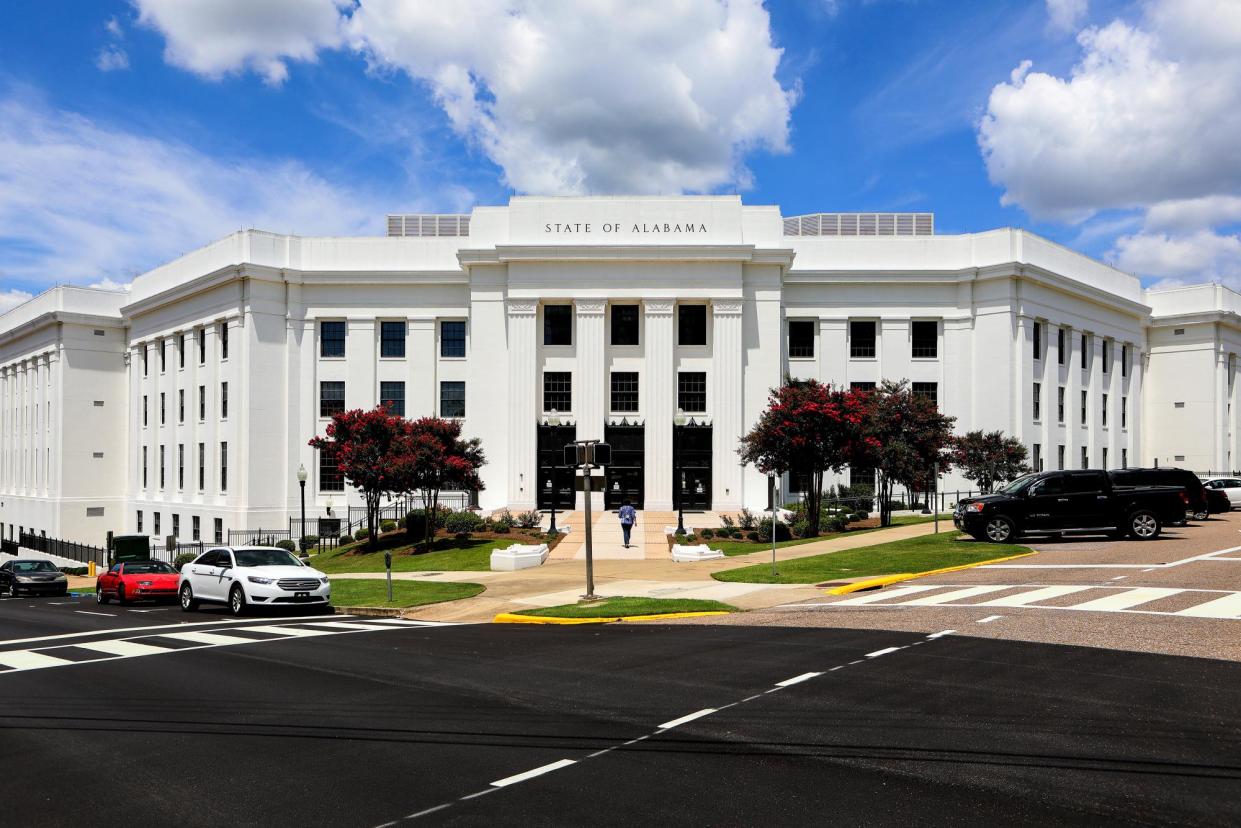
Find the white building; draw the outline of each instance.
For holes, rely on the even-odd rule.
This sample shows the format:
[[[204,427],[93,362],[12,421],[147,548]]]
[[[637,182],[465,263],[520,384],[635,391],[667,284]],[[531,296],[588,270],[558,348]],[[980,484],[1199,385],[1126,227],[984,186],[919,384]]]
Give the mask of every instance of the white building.
[[[764,507],[766,479],[737,463],[736,446],[785,374],[843,385],[907,378],[957,420],[958,430],[999,429],[1020,437],[1043,468],[1153,464],[1216,468],[1232,465],[1232,380],[1241,343],[1241,297],[1216,286],[1146,293],[1136,278],[1019,229],[935,236],[930,214],[822,214],[784,219],[777,207],[745,206],[736,196],[622,198],[513,198],[507,207],[477,207],[470,215],[391,216],[388,237],[308,238],[245,230],[139,276],[128,294],[58,287],[0,317],[0,524],[7,539],[21,530],[98,543],[108,529],[213,541],[228,529],[281,527],[299,508],[296,469],[309,469],[308,512],[359,501],[306,441],[323,431],[332,411],[392,402],[408,416],[459,416],[487,453],[481,508],[547,506],[556,488],[567,507],[576,497],[567,478],[551,482],[560,447],[569,439],[607,438],[617,453],[595,496],[600,507],[627,497],[648,509],[669,510],[682,486],[687,508]],[[969,487],[949,474],[944,488]]]

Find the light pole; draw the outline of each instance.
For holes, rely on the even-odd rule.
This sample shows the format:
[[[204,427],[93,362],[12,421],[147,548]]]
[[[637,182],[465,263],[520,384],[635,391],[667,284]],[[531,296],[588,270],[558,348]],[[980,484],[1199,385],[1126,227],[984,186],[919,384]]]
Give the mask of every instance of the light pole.
[[[679,453],[680,431],[686,423],[686,419],[683,409],[678,408],[674,421],[674,438],[673,442],[674,460],[674,484],[676,491],[678,510],[678,522],[676,530],[677,535],[686,535],[683,518],[684,506],[684,472],[681,468],[681,459]]]
[[[304,464],[300,464],[296,475],[300,488],[301,518],[299,529],[298,548],[301,553],[301,557],[308,558],[308,551],[302,548],[302,538],[306,537],[305,527],[306,523],[305,494],[308,473]]]
[[[776,564],[776,552],[777,524],[778,520],[777,513],[777,498],[776,485],[778,477],[776,472],[773,470],[768,472],[771,495],[771,502],[772,522],[771,526],[772,546],[772,573],[773,579],[778,576]]]
[[[558,532],[556,522],[556,514],[558,497],[557,476],[556,472],[557,465],[553,454],[551,473],[551,509],[549,530],[549,534],[555,534]],[[556,409],[552,409],[548,418],[548,425],[554,429],[558,427],[560,422]]]

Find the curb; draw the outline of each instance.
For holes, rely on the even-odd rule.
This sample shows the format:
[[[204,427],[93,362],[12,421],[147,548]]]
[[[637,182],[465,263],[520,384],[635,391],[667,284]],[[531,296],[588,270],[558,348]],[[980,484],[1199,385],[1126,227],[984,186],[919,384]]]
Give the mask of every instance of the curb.
[[[407,609],[414,609],[413,607],[409,608],[356,607],[351,607],[333,606],[335,614],[360,616],[365,617],[394,617],[399,618],[403,617],[402,613]]]
[[[548,624],[571,625],[654,620],[711,616],[730,614],[726,611],[703,611],[699,612],[689,612],[626,616],[579,618],[571,618],[548,616],[521,615],[514,613],[500,613],[494,617],[492,623],[535,624]]]
[[[932,575],[954,572],[1034,555],[1036,550],[1025,553],[966,564],[914,573],[906,573],[884,576],[853,583],[827,590],[826,594],[833,595],[843,595],[862,590],[878,588],[895,583]]]

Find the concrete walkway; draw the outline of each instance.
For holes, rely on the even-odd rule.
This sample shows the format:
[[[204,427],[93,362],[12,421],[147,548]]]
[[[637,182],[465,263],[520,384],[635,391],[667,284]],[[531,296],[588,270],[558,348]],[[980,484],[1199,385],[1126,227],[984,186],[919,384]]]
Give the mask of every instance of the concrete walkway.
[[[700,598],[723,601],[745,609],[757,609],[820,596],[823,592],[812,585],[743,584],[717,581],[710,576],[715,572],[769,562],[771,558],[770,548],[746,555],[696,563],[673,563],[665,550],[661,559],[603,559],[594,561],[596,594],[611,596]],[[470,571],[409,572],[393,573],[393,579],[484,583],[487,591],[473,598],[412,609],[406,613],[406,617],[446,621],[489,621],[496,613],[576,602],[586,589],[584,560],[551,558],[541,567],[513,572]],[[777,549],[777,562],[923,536],[935,531],[931,523],[862,532]],[[383,573],[351,573],[332,575],[334,579],[383,577]]]

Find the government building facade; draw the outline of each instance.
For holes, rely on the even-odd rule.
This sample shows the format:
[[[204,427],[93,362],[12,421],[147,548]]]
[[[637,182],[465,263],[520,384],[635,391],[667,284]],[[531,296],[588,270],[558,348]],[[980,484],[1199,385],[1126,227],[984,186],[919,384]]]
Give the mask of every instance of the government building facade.
[[[481,509],[580,508],[582,496],[559,463],[561,446],[574,439],[602,439],[614,445],[614,463],[596,477],[594,507],[613,508],[626,498],[648,510],[766,508],[770,484],[756,470],[739,465],[735,449],[786,375],[849,387],[902,378],[956,419],[956,430],[999,429],[1022,440],[1039,469],[1171,464],[1202,471],[1236,466],[1235,380],[1241,344],[1241,296],[1214,284],[1152,292],[1134,277],[1025,231],[1007,228],[967,235],[936,235],[931,214],[826,213],[786,218],[776,206],[746,206],[735,196],[684,197],[512,198],[507,206],[475,208],[469,215],[390,215],[387,237],[297,237],[252,230],[234,234],[137,277],[128,291],[57,287],[0,316],[0,536],[15,540],[22,531],[99,545],[108,530],[221,542],[227,530],[281,527],[300,510],[298,468],[305,467],[308,515],[359,503],[327,455],[307,447],[339,410],[389,404],[398,414],[460,418],[467,436],[481,438],[487,461],[477,502]],[[871,482],[868,469],[845,469],[833,483]],[[784,499],[798,496],[799,474],[781,481]],[[948,472],[940,488],[968,490],[971,484]]]

